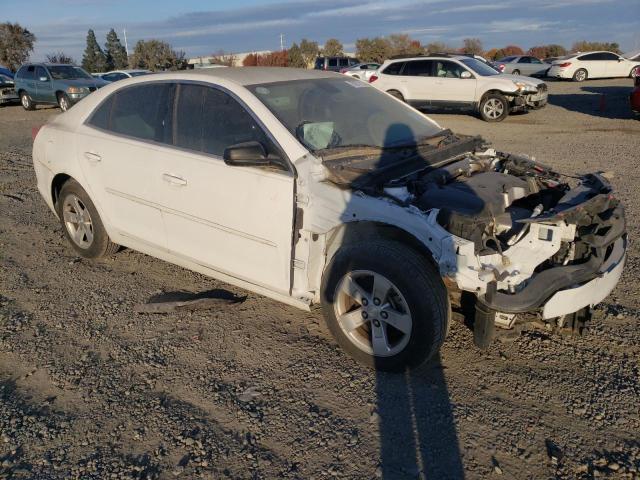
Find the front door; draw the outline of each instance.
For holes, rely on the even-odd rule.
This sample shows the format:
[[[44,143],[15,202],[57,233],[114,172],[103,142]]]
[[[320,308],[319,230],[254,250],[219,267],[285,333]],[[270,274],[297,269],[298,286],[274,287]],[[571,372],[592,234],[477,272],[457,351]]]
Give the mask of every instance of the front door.
[[[163,191],[163,160],[166,155],[171,155],[173,93],[176,86],[169,83],[149,83],[124,88],[111,95],[96,111],[86,124],[79,127],[77,139],[77,155],[87,182],[88,192],[111,226],[120,235],[151,246],[165,248],[167,244],[162,217]]]
[[[40,102],[52,103],[56,101],[55,95],[53,89],[52,80],[45,68],[41,66],[37,66],[35,72],[35,76],[34,80],[36,93],[35,101]]]
[[[207,85],[186,83],[178,85],[175,118],[174,143],[176,148],[172,154],[163,156],[162,208],[169,248],[173,253],[223,273],[286,294],[290,291],[290,281],[294,199],[294,177],[288,168],[275,168],[227,165],[222,158],[225,148],[240,143],[252,141],[260,142],[272,156],[282,155],[244,106],[229,93]]]
[[[470,78],[462,78],[462,73],[468,70],[458,63],[448,60],[436,60],[435,62],[433,73],[435,81],[435,88],[432,103],[436,106],[451,106],[465,108],[469,108],[473,106],[475,100],[476,80],[472,73]]]

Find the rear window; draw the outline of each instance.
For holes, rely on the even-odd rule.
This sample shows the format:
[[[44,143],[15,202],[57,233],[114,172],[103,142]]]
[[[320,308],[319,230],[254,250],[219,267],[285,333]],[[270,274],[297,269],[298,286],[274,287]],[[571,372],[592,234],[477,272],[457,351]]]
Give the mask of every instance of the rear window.
[[[389,65],[384,69],[382,73],[388,75],[399,75],[405,63],[406,62],[394,62]]]

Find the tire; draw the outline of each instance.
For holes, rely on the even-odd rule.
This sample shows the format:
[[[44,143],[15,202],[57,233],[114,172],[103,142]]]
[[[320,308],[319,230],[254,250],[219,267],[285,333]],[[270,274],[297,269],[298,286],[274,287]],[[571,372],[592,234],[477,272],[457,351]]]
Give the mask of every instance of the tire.
[[[488,122],[499,122],[505,119],[509,113],[509,104],[506,98],[501,93],[487,93],[482,99],[479,106],[479,112],[482,119]]]
[[[640,66],[636,66],[632,68],[629,75],[629,78],[634,78],[639,75],[640,75]]]
[[[585,69],[581,68],[577,70],[576,70],[573,75],[572,80],[576,82],[581,82],[587,79],[588,77],[588,73]]]
[[[66,112],[70,109],[72,105],[70,100],[66,93],[60,93],[62,94],[58,94],[58,104],[62,112]]]
[[[395,98],[403,102],[405,102],[405,100],[403,96],[399,91],[395,90],[390,90],[386,92]]]
[[[114,254],[120,247],[116,244],[111,242],[95,207],[88,195],[80,185],[74,180],[69,180],[62,187],[56,205],[56,209],[66,237],[78,254],[86,258],[97,258]],[[81,219],[77,217],[81,214]]]
[[[30,111],[34,110],[36,105],[35,104],[32,100],[30,96],[24,91],[23,90],[20,94],[20,100],[22,105],[25,110]]]
[[[322,301],[323,313],[329,329],[340,346],[358,362],[379,370],[394,371],[420,366],[436,355],[446,336],[451,314],[448,293],[436,268],[430,261],[406,245],[394,241],[378,240],[367,244],[347,245],[338,250],[324,272],[322,284]],[[382,294],[380,299],[373,295],[373,281]],[[372,334],[377,332],[379,341],[374,342]],[[401,325],[402,330],[392,326],[391,322]]]
[[[518,69],[514,69],[516,70],[513,70],[512,74],[515,75],[520,75],[520,71]]]

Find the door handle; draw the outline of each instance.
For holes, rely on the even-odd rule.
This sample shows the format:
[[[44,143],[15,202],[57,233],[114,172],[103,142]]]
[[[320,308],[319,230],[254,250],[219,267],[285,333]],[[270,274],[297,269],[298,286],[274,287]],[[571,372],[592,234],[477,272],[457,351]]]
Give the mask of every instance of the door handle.
[[[166,173],[165,172],[162,176],[164,181],[173,185],[180,186],[186,186],[187,184],[187,180],[182,177]]]
[[[84,155],[86,159],[92,162],[100,162],[102,158],[100,155],[92,152],[84,152]]]

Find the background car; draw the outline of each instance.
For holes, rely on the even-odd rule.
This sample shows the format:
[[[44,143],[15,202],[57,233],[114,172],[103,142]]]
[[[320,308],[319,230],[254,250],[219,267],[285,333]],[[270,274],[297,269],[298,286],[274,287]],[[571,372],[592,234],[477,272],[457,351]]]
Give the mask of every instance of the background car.
[[[15,90],[13,76],[10,71],[8,74],[0,70],[0,105],[14,102],[20,100]]]
[[[536,57],[523,55],[525,56],[511,56],[505,57],[495,62],[498,68],[502,73],[518,75],[535,76],[544,76],[550,67],[545,63]]]
[[[370,77],[381,65],[377,63],[362,63],[351,66],[353,67],[347,67],[340,70],[340,74],[341,73],[351,76],[355,78],[363,80],[368,81]]]
[[[634,88],[630,95],[630,105],[632,110],[636,115],[640,115],[640,72],[636,72],[634,80]],[[640,69],[640,67],[637,67],[637,70]]]
[[[357,64],[361,63],[357,58],[341,56],[320,56],[322,57],[317,57],[314,65],[314,69],[319,70],[331,71],[338,72],[344,68],[349,68]]]
[[[579,82],[589,79],[598,78],[631,77],[635,75],[635,67],[640,66],[640,62],[631,61],[615,53],[604,51],[595,51],[597,52],[576,53],[554,61],[547,74],[550,77],[568,79]]]
[[[490,66],[474,58],[464,55],[444,55],[421,56],[389,60],[374,74],[370,78],[370,82],[377,88],[420,109],[437,108],[449,108],[476,111],[486,121],[494,122],[503,120],[513,111],[542,108],[546,105],[548,93],[546,84],[540,80],[528,77],[502,74]]]
[[[103,80],[110,83],[116,81],[128,78],[151,74],[151,71],[147,70],[131,69],[133,70],[119,70],[101,74],[100,77]]]
[[[15,88],[20,98],[21,103],[26,110],[33,110],[37,104],[44,104],[57,105],[65,112],[80,100],[99,88],[109,84],[103,80],[93,77],[80,67],[66,64],[58,64],[40,63],[38,64],[26,64],[20,67],[15,76]]]

